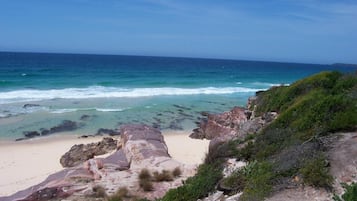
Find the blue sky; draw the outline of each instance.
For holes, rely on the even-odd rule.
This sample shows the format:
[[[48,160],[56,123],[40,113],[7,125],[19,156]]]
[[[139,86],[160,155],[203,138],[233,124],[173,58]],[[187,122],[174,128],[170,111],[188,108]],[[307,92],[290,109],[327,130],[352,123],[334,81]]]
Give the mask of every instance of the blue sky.
[[[332,63],[336,62],[357,63],[357,1],[337,0],[274,0],[270,1],[260,0],[222,0],[218,1],[204,0],[65,0],[58,1],[44,0],[0,0],[0,51],[20,51],[111,54],[171,56],[238,59],[299,62],[312,63]]]

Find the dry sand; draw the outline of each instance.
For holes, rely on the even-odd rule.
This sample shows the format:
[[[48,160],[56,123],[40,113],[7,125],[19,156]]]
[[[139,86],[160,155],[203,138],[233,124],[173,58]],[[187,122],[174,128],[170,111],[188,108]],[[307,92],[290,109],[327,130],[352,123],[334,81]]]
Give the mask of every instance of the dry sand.
[[[71,136],[58,135],[45,138],[40,138],[16,142],[0,142],[0,196],[10,195],[20,190],[24,189],[41,182],[49,175],[63,169],[59,162],[60,157],[71,148],[74,144],[89,143],[99,141],[103,138],[101,137],[95,137],[80,139],[76,136]],[[181,162],[189,164],[197,164],[201,163],[204,156],[207,153],[209,140],[197,140],[191,139],[186,135],[190,132],[169,132],[163,132],[165,140],[169,150],[169,154],[175,159]]]

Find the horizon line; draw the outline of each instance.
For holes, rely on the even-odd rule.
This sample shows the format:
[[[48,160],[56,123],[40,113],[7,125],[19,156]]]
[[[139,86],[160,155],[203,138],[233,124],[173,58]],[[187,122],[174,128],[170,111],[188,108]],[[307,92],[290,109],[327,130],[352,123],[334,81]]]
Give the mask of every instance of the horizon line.
[[[171,56],[151,55],[131,54],[127,54],[97,53],[86,53],[66,52],[53,52],[33,51],[6,51],[0,50],[0,53],[12,53],[39,54],[52,54],[73,55],[83,55],[104,56],[119,56],[140,57],[158,57],[167,58],[188,59],[198,59],[217,60],[236,61],[257,62],[278,63],[300,64],[323,65],[332,65],[336,64],[351,65],[357,65],[357,64],[353,64],[340,62],[326,63],[310,63],[302,62],[282,61],[267,60],[259,59],[254,60],[252,59],[242,59],[222,58],[202,57],[179,56]]]

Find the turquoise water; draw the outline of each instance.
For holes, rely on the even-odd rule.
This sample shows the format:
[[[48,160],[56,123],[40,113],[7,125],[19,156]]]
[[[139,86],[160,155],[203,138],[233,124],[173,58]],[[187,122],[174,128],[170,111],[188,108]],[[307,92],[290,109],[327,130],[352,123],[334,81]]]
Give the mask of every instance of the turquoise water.
[[[64,120],[70,120],[78,123],[82,126],[73,132],[79,134],[94,134],[100,128],[114,129],[125,123],[144,123],[164,129],[192,129],[199,120],[201,111],[218,112],[228,110],[235,105],[245,105],[247,98],[259,90],[264,90],[276,85],[288,84],[307,76],[325,70],[353,71],[357,69],[339,66],[249,61],[181,58],[125,56],[64,54],[16,53],[8,53],[2,52],[0,58],[0,139],[14,139],[22,137],[25,131],[37,131],[50,128],[59,124]],[[31,107],[22,107],[26,104],[35,104]]]

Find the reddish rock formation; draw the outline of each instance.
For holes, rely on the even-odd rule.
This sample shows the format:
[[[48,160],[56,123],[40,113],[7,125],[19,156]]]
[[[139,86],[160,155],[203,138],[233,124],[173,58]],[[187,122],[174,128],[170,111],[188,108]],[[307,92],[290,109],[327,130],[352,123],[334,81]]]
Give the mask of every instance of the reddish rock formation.
[[[239,128],[248,120],[247,109],[240,107],[234,107],[231,111],[218,114],[208,114],[206,119],[202,120],[200,123],[199,128],[193,130],[193,133],[189,136],[192,138],[201,139],[205,138],[210,140],[215,138],[227,136],[232,136],[236,135]]]
[[[149,199],[153,199],[161,197],[170,189],[182,185],[182,181],[195,174],[195,166],[186,165],[174,160],[169,156],[167,147],[160,131],[154,128],[144,125],[126,125],[121,127],[121,138],[118,144],[118,150],[107,158],[101,158],[89,159],[82,165],[66,169],[49,176],[46,180],[36,185],[7,197],[0,197],[0,201],[12,201],[17,200],[36,201],[63,198],[67,200],[85,200],[94,194],[93,187],[98,185],[103,186],[107,194],[111,194],[121,187],[126,187],[131,194]],[[152,172],[156,171],[160,172],[163,170],[172,170],[178,166],[182,171],[182,175],[169,182],[155,182],[153,185],[153,191],[145,192],[139,187],[138,176],[139,172],[144,168]]]

